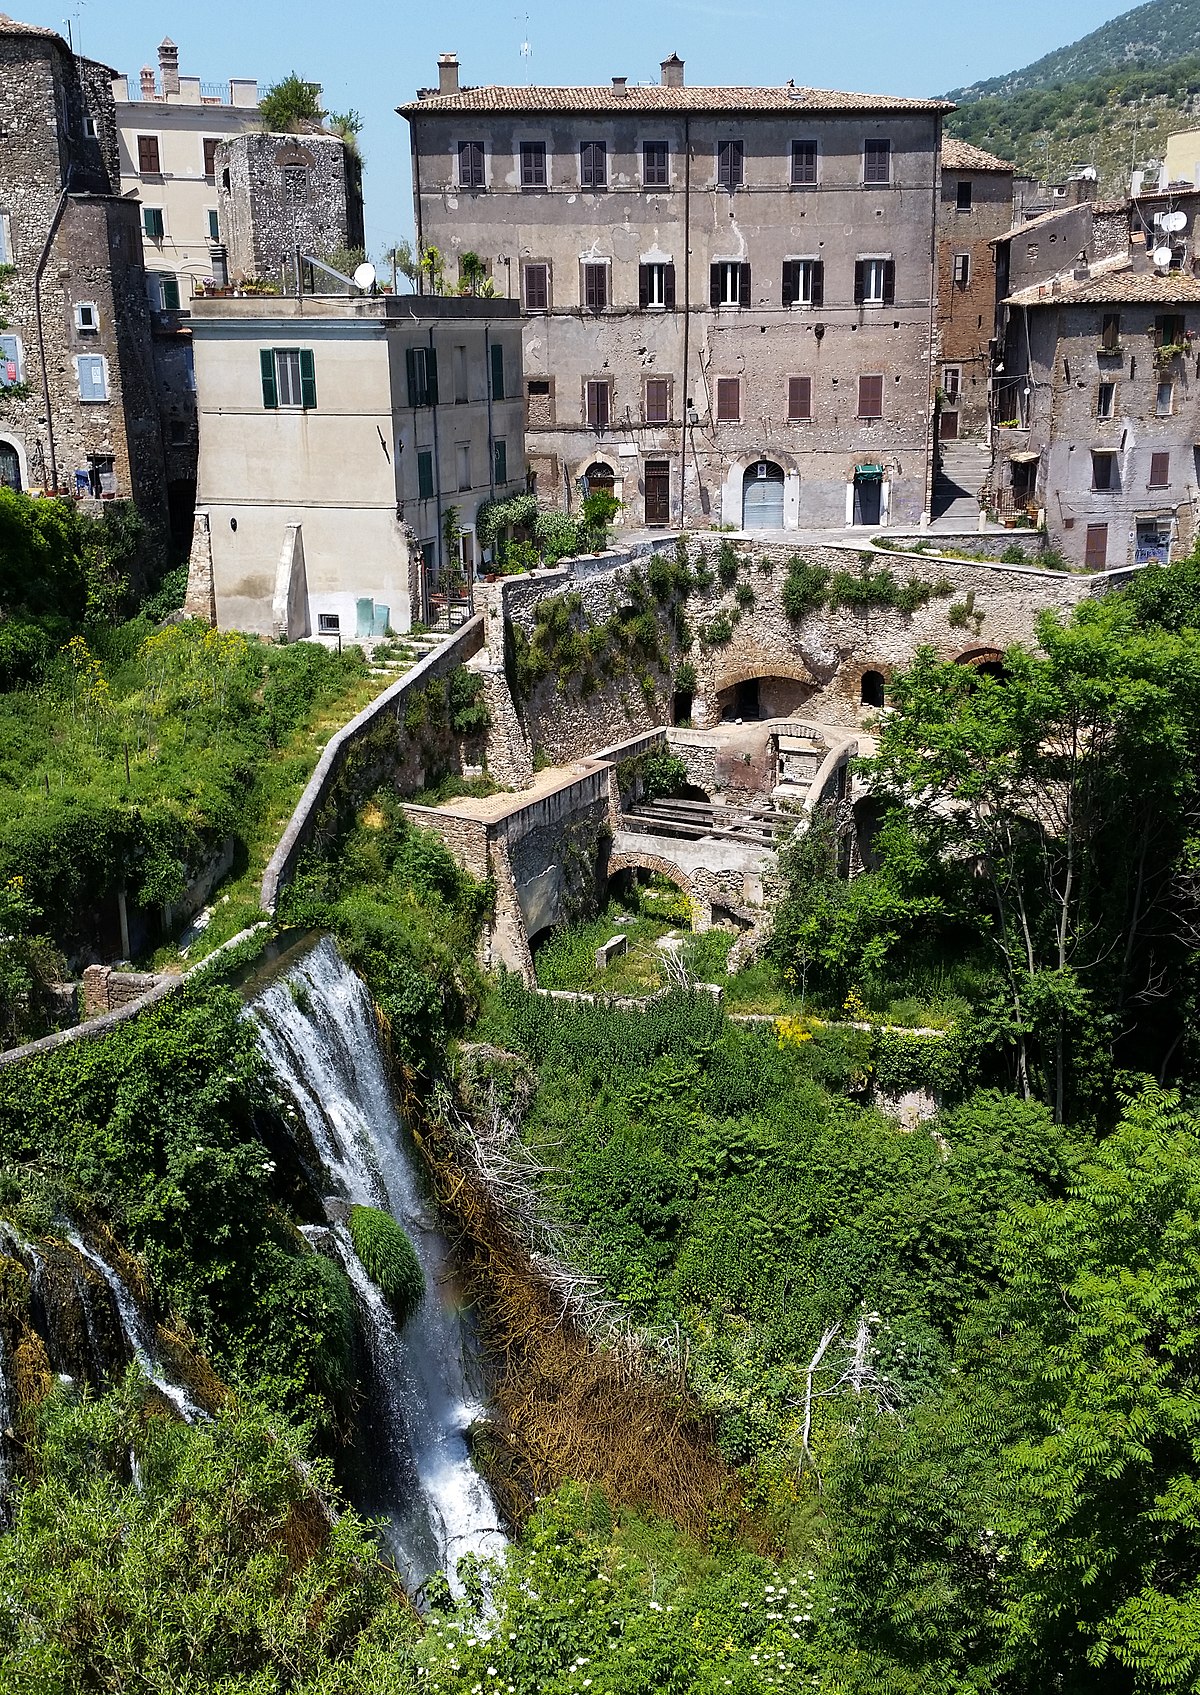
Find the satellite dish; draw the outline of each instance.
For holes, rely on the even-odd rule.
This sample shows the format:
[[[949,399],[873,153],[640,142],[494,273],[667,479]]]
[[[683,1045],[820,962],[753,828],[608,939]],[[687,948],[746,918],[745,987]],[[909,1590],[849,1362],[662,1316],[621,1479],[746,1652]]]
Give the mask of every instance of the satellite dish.
[[[1167,233],[1176,233],[1181,231],[1186,227],[1187,221],[1186,213],[1179,211],[1174,211],[1163,216],[1161,226]]]
[[[355,286],[364,291],[368,291],[375,285],[377,274],[374,265],[369,262],[364,262],[357,267],[352,275]]]
[[[1169,268],[1172,256],[1172,252],[1169,247],[1163,246],[1155,249],[1152,255],[1152,262],[1155,267],[1163,269]]]

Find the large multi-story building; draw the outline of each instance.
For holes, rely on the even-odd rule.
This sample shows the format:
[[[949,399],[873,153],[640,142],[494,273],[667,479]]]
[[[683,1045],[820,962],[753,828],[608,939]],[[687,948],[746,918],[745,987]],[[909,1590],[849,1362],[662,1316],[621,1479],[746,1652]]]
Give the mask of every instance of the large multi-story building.
[[[179,49],[167,38],[158,47],[159,77],[150,66],[142,69],[136,86],[124,75],[112,79],[119,139],[121,193],[138,198],[148,272],[157,309],[173,310],[187,304],[196,281],[212,276],[211,247],[220,241],[216,150],[223,141],[261,127],[256,80],[233,78],[228,84],[208,85],[179,73]]]
[[[450,280],[481,260],[498,294],[520,300],[524,320],[528,451],[540,499],[573,506],[582,487],[608,486],[624,501],[624,522],[639,527],[708,520],[747,528],[919,522],[929,507],[941,126],[948,102],[821,91],[789,84],[766,88],[687,87],[679,57],[662,62],[660,84],[564,88],[460,87],[457,58],[447,53],[439,62],[439,86],[397,109],[410,123],[418,242],[439,251]]]
[[[939,431],[942,441],[984,438],[987,428],[992,341],[995,329],[997,240],[1009,233],[1013,218],[1014,166],[956,138],[945,137],[942,149],[941,210],[938,233]]]
[[[0,265],[12,268],[0,287],[6,329],[0,334],[0,481],[12,486],[78,494],[83,498],[132,497],[153,527],[160,526],[165,510],[163,456],[154,381],[149,308],[136,205],[120,195],[117,131],[109,68],[74,54],[55,32],[0,16],[0,73],[6,94],[0,119]]]

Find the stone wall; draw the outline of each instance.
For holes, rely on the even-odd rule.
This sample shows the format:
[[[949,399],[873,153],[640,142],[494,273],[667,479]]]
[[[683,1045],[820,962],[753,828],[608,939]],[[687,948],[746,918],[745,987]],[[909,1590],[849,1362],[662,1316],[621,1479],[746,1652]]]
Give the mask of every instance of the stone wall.
[[[339,250],[363,244],[361,197],[358,174],[347,170],[348,149],[339,137],[319,133],[294,135],[247,133],[224,140],[216,151],[219,224],[227,250],[230,277],[280,280],[284,268],[293,276],[295,248],[322,260]],[[325,278],[318,292],[325,292]]]
[[[85,1018],[90,1019],[110,1013],[140,1000],[153,990],[173,981],[179,975],[121,971],[110,966],[92,965],[83,972],[83,1009]]]

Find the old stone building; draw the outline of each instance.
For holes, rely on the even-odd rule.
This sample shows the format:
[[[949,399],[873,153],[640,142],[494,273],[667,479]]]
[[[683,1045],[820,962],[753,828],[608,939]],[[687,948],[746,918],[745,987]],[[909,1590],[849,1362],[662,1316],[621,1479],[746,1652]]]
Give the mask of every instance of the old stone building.
[[[442,56],[439,85],[398,109],[410,123],[418,241],[442,254],[451,285],[470,254],[482,261],[498,294],[520,301],[524,320],[529,452],[541,499],[573,507],[584,487],[612,487],[631,527],[711,520],[751,529],[916,523],[929,508],[935,296],[934,266],[943,102],[830,92],[787,84],[766,88],[690,88],[676,55],[662,62],[660,84],[565,88],[459,87],[457,59]]]
[[[1014,166],[953,137],[943,139],[938,254],[939,387],[939,437],[944,441],[981,438],[986,434],[992,339],[995,327],[996,280],[995,243],[1012,225]]]
[[[357,153],[339,137],[315,130],[298,134],[255,133],[238,136],[217,148],[218,214],[230,279],[264,279],[295,284],[295,251],[319,259],[365,245],[360,162]]]
[[[515,301],[305,294],[299,297],[196,298],[191,309],[202,448],[187,608],[224,626],[287,637],[382,635],[386,626],[407,631],[412,621],[451,622],[469,607],[477,555],[475,524],[484,500],[509,497],[525,489],[521,329]]]

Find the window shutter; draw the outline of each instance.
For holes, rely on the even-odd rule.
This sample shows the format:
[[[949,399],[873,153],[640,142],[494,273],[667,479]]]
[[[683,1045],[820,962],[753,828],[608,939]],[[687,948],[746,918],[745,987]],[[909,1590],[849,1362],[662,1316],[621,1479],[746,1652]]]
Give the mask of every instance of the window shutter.
[[[739,266],[739,305],[748,307],[751,303],[751,268],[748,263],[744,263]]]
[[[409,407],[416,408],[421,404],[420,382],[418,374],[417,349],[410,347],[405,352],[408,398]],[[276,404],[273,400],[270,404]]]
[[[854,305],[863,305],[865,292],[865,265],[863,261],[856,261],[855,268],[854,291]]]
[[[428,347],[425,351],[426,391],[426,400],[428,405],[435,406],[439,403],[437,356],[436,350]]]
[[[800,268],[798,263],[794,261],[784,261],[782,271],[782,304],[786,307],[796,303],[799,298],[799,284]]]
[[[894,260],[889,259],[884,261],[883,270],[883,304],[890,305],[894,303],[895,297],[895,264]]]
[[[811,274],[811,305],[816,306],[824,306],[824,262],[819,260],[812,263]]]
[[[743,179],[743,161],[744,155],[743,142],[739,140],[730,143],[730,178],[731,186],[739,186]]]
[[[1166,487],[1169,483],[1169,452],[1154,452],[1151,457],[1151,466],[1149,482],[1150,487]]]
[[[274,356],[273,351],[268,349],[260,349],[260,368],[263,404],[265,409],[276,409],[278,404]]]
[[[495,440],[494,445],[494,479],[497,484],[503,484],[507,482],[507,445],[505,440]]]
[[[807,420],[811,418],[811,378],[806,377],[793,377],[789,379],[788,403],[788,415],[790,420]]]
[[[712,263],[710,267],[710,306],[715,308],[720,306],[722,297],[722,266],[718,263]]]
[[[306,410],[315,409],[317,403],[316,392],[314,355],[312,349],[301,349],[299,353],[302,407]]]
[[[866,418],[882,417],[883,378],[879,375],[859,376],[859,416]]]
[[[646,310],[649,304],[650,284],[650,270],[648,265],[639,265],[639,309]]]
[[[663,275],[663,297],[665,309],[674,310],[676,306],[676,291],[675,268],[674,263],[669,263],[664,266]]]
[[[503,400],[505,396],[504,365],[503,346],[499,343],[492,343],[490,351],[492,390],[492,396],[494,400]]]

